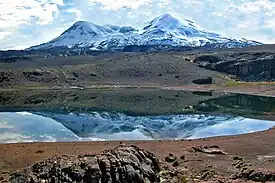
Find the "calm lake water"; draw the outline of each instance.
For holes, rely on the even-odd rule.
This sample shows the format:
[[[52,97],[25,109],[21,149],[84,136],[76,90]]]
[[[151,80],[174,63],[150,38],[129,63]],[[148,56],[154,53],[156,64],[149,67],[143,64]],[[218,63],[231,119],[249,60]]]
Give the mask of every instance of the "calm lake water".
[[[79,141],[130,140],[180,139],[191,139],[218,136],[242,134],[255,132],[265,130],[275,126],[275,120],[273,121],[275,102],[274,98],[245,95],[227,94],[221,94],[205,92],[156,91],[155,90],[141,91],[100,91],[96,90],[88,91],[79,91],[28,91],[4,92],[0,93],[0,143],[35,142]]]

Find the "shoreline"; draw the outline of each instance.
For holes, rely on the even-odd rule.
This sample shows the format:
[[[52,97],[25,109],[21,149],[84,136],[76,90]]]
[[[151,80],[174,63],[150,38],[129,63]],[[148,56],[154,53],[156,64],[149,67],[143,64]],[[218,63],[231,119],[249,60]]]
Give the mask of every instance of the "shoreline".
[[[103,85],[80,86],[57,87],[34,87],[12,88],[0,88],[0,91],[10,91],[31,90],[65,90],[63,91],[70,90],[120,90],[118,89],[125,90],[129,89],[142,90],[164,90],[187,91],[191,91],[212,92],[223,93],[238,94],[242,94],[258,96],[275,97],[275,85],[267,85],[265,84],[261,85],[257,85],[257,83],[249,83],[249,84],[245,86],[241,86],[241,84],[237,86],[233,86],[211,85],[192,85],[176,86],[172,86],[144,85],[120,85],[122,84],[114,85],[115,84],[107,85],[109,84]]]

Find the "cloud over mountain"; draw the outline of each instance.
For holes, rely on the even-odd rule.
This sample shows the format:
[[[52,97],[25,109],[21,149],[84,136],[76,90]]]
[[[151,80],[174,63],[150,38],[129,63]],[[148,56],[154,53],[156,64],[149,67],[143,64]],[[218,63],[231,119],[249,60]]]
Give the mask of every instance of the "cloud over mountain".
[[[275,43],[274,35],[275,31],[275,2],[270,0],[259,0],[255,1],[251,0],[222,0],[205,0],[203,1],[197,0],[110,0],[0,0],[0,49],[15,48],[22,48],[48,41],[59,35],[74,22],[78,20],[88,20],[100,25],[108,24],[127,25],[137,27],[144,22],[164,13],[169,12],[182,19],[186,17],[194,21],[200,26],[208,30],[232,37],[239,38],[243,37],[267,43]]]

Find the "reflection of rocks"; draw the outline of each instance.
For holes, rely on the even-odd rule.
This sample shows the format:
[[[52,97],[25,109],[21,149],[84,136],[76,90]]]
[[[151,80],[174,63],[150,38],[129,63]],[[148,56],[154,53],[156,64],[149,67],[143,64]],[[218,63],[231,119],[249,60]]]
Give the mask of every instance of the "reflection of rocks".
[[[160,170],[159,162],[154,155],[135,146],[120,146],[112,150],[109,150],[97,155],[69,156],[65,155],[60,157],[56,157],[37,163],[30,167],[18,172],[13,173],[10,179],[10,183],[31,182],[99,182],[103,183],[118,182],[125,183],[132,182],[136,183],[153,182],[157,182],[157,174]]]
[[[220,108],[214,105],[210,105],[206,103],[202,102],[200,102],[197,106],[193,107],[197,110],[203,112],[211,112],[215,111],[219,109]]]
[[[257,96],[241,94],[229,94],[214,99],[206,100],[202,101],[197,104],[192,106],[192,112],[213,112],[217,114],[230,114],[242,116],[249,117],[253,116],[254,119],[255,115],[259,116],[268,113],[273,113],[275,108],[275,98],[271,97]],[[191,107],[184,109],[184,112],[188,112],[191,111]]]

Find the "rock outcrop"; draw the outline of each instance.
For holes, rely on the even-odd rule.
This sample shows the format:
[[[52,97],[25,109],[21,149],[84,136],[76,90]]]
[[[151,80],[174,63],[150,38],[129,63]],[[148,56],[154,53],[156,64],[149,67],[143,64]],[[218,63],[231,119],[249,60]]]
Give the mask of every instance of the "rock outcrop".
[[[194,80],[193,81],[194,84],[204,85],[205,84],[212,84],[213,83],[213,79],[210,77],[204,77],[202,78],[201,78]]]
[[[11,81],[13,80],[13,74],[10,72],[6,72],[0,71],[0,87],[6,87],[10,85],[11,85]]]
[[[124,146],[122,145],[112,150],[108,150],[96,155],[90,155],[72,156],[66,155],[58,157],[54,157],[44,161],[35,164],[27,168],[12,174],[9,182],[14,183],[37,183],[46,182],[50,183],[59,182],[66,183],[75,182],[110,183],[143,183],[147,182],[150,183],[157,182],[157,174],[160,170],[160,165],[158,160],[154,155],[135,146]]]
[[[32,82],[47,83],[56,83],[58,78],[58,76],[53,73],[49,71],[43,71],[39,69],[32,69],[34,70],[25,71],[24,70],[23,75],[28,81]]]
[[[193,152],[192,151],[196,153],[199,152],[201,153],[212,154],[227,155],[227,153],[219,149],[219,146],[215,145],[208,146],[206,145],[207,146],[203,146],[191,147],[193,148],[189,151]]]
[[[233,179],[244,179],[253,181],[258,182],[262,182],[273,181],[271,182],[275,181],[275,174],[274,170],[260,169],[255,170],[253,169],[245,168],[247,169],[243,169],[237,174],[232,176]]]
[[[233,75],[235,75],[237,79],[247,81],[275,81],[275,57],[274,53],[270,53],[266,52],[256,53],[234,52],[232,53],[216,53],[201,55],[196,57],[193,61],[199,64],[199,66],[208,69],[226,73]]]

